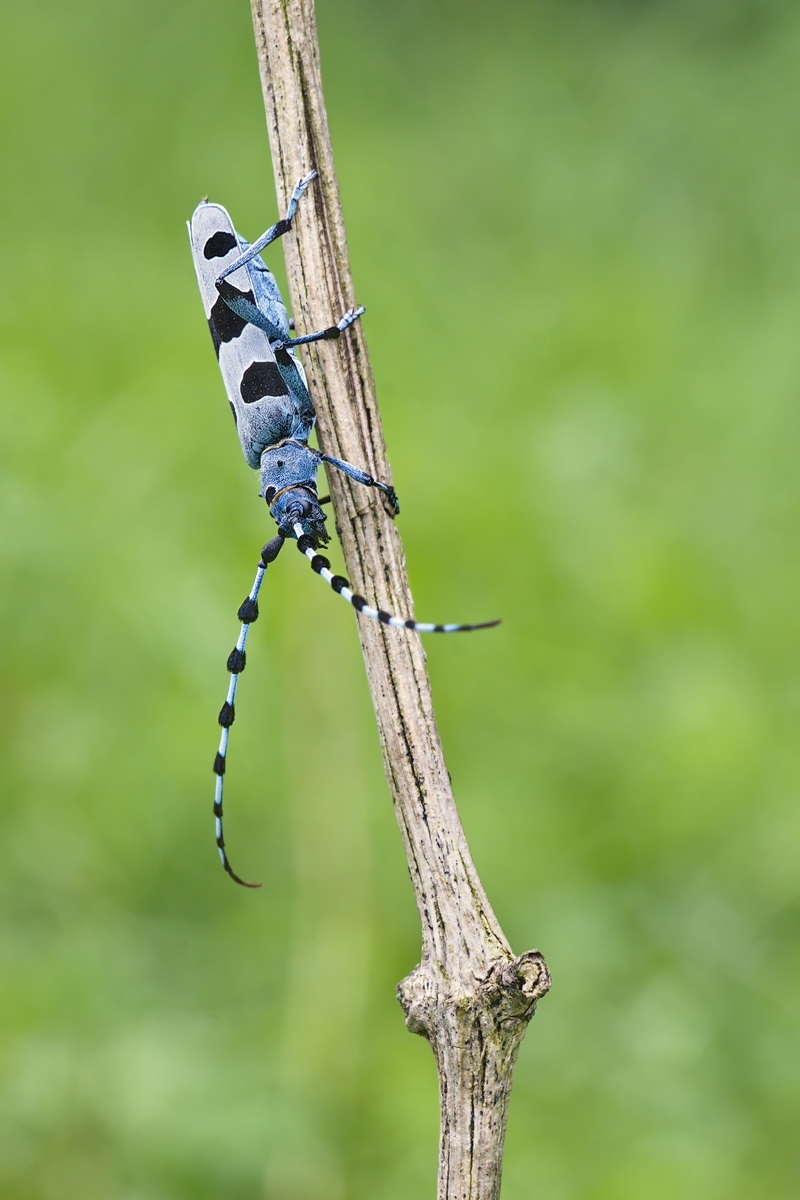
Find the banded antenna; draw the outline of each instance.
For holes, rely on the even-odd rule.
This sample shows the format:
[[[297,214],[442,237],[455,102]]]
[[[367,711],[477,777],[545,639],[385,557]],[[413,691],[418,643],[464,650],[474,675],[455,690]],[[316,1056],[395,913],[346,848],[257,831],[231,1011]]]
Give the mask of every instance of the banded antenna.
[[[227,696],[218,716],[218,722],[221,727],[221,736],[213,767],[216,779],[214,807],[216,842],[223,867],[236,883],[249,888],[259,888],[261,883],[244,881],[233,869],[226,853],[223,829],[223,791],[230,729],[235,719],[235,698],[239,678],[246,665],[245,647],[250,625],[256,621],[259,615],[258,596],[268,565],[274,561],[283,546],[285,539],[279,534],[263,547],[253,586],[237,612],[241,625],[240,633],[235,646],[227,660],[227,668],[231,676]]]
[[[359,614],[375,619],[387,625],[421,633],[447,633],[471,631],[495,626],[501,623],[499,619],[476,624],[439,624],[420,622],[411,619],[401,618],[370,606],[363,597],[353,592],[346,577],[334,574],[330,569],[330,562],[325,556],[318,553],[314,539],[304,533],[300,523],[296,523],[293,528],[297,541],[297,546],[301,553],[309,559],[312,569],[330,584],[332,589],[352,605]]]
[[[241,622],[239,637],[227,660],[227,668],[231,676],[227,696],[217,719],[222,731],[213,767],[216,778],[214,805],[216,843],[223,868],[236,883],[249,888],[259,888],[261,883],[245,881],[233,869],[226,851],[223,827],[223,793],[230,729],[235,719],[235,699],[239,678],[246,666],[246,644],[249,628],[259,618],[258,597],[267,568],[276,559],[286,540],[282,535],[278,535],[263,547],[252,588],[240,607],[237,614]],[[387,625],[420,633],[443,633],[464,632],[496,626],[501,622],[496,620],[475,624],[436,624],[401,618],[367,604],[366,600],[351,589],[347,579],[331,572],[329,559],[319,553],[314,539],[304,533],[299,521],[294,527],[298,549],[310,562],[312,569],[318,574],[361,615],[369,617]]]

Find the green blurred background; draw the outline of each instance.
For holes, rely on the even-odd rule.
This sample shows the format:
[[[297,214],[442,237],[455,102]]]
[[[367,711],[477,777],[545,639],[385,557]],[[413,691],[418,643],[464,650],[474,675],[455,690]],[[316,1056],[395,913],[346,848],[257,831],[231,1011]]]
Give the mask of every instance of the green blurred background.
[[[418,615],[431,620],[505,618],[498,631],[427,644],[442,739],[478,870],[515,950],[541,945],[555,978],[522,1047],[510,1112],[504,1190],[507,1200],[792,1198],[798,1196],[798,645],[800,121],[797,102],[800,8],[768,0],[472,2],[321,0],[318,13],[326,91],[356,283],[375,369]],[[2,366],[3,739],[2,1127],[0,1193],[6,1200],[399,1200],[434,1195],[437,1122],[435,1071],[428,1046],[405,1032],[393,987],[419,958],[419,925],[388,795],[352,617],[291,553],[270,573],[232,745],[227,833],[234,864],[265,884],[257,895],[230,886],[213,849],[211,767],[236,615],[269,525],[237,443],[197,297],[184,223],[202,194],[226,203],[244,234],[256,235],[277,215],[247,3],[7,3],[3,10]]]

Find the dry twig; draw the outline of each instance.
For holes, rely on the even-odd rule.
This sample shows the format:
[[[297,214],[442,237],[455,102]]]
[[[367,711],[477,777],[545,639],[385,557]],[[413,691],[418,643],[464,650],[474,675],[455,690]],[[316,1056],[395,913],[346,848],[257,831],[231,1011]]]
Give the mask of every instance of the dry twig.
[[[404,843],[422,925],[422,961],[398,987],[408,1029],[429,1038],[439,1073],[441,1116],[438,1200],[491,1200],[499,1194],[505,1124],[513,1066],[528,1021],[550,982],[544,959],[535,949],[515,958],[492,911],[473,864],[457,812],[437,730],[420,636],[391,629],[363,618],[358,627],[382,745],[385,766]],[[290,293],[299,328],[321,328],[355,301],[322,90],[313,0],[251,0],[279,204],[283,208],[296,181],[313,167],[321,176],[305,196],[285,245]],[[305,356],[318,417],[319,442],[325,451],[366,468],[376,479],[390,479],[362,326],[358,323],[345,339],[315,344]],[[354,485],[334,470],[328,477],[347,570],[355,589],[389,612],[413,615],[400,537],[380,496]]]

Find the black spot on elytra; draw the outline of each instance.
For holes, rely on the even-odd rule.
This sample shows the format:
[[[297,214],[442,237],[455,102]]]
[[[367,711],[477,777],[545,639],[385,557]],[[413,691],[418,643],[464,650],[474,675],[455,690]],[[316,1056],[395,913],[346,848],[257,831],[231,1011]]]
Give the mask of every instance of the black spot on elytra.
[[[231,250],[239,248],[236,239],[233,234],[227,231],[218,231],[209,238],[205,244],[203,251],[205,259],[209,260],[226,256]]]
[[[219,357],[220,345],[231,341],[240,336],[242,331],[248,323],[228,306],[220,296],[212,308],[208,321],[216,355]],[[245,293],[240,293],[252,303],[256,303],[252,291]]]
[[[266,396],[275,397],[288,395],[288,388],[282,377],[275,361],[257,361],[250,364],[243,374],[240,385],[240,392],[242,399],[246,404],[255,402]]]

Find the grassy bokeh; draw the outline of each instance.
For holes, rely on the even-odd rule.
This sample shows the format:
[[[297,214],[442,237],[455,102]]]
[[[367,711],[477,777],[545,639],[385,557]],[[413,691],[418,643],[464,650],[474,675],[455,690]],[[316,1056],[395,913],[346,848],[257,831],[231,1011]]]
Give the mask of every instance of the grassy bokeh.
[[[323,70],[356,284],[377,379],[418,615],[429,620],[505,618],[498,631],[427,644],[438,717],[463,819],[483,881],[515,949],[544,949],[556,980],[523,1045],[510,1112],[504,1196],[564,1200],[789,1200],[798,1181],[798,629],[800,182],[796,88],[800,9],[774,0],[441,3],[319,0]],[[233,430],[201,312],[183,223],[203,193],[227,204],[244,235],[258,234],[276,213],[247,4],[30,4],[12,0],[4,7],[2,253],[3,792],[0,1192],[5,1200],[400,1200],[434,1194],[437,1123],[434,1067],[425,1043],[406,1034],[392,989],[418,958],[419,928],[386,787],[352,617],[290,552],[269,575],[232,743],[226,832],[234,863],[265,886],[255,895],[229,885],[212,846],[210,767],[236,614],[269,526]]]

